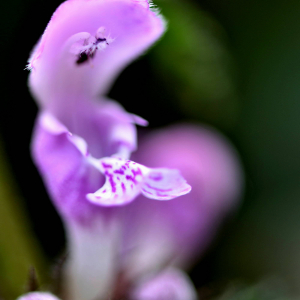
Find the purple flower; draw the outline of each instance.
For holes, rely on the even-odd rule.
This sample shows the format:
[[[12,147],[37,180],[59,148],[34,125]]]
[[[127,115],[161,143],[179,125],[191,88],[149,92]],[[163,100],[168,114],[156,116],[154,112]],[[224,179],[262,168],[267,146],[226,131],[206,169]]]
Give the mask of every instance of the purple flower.
[[[30,70],[29,86],[41,109],[36,124],[32,144],[33,158],[45,182],[47,188],[58,210],[64,219],[69,241],[70,255],[66,278],[67,294],[74,299],[90,299],[105,295],[113,283],[113,279],[118,271],[118,248],[117,243],[121,228],[117,209],[104,207],[124,205],[132,201],[141,193],[150,199],[168,200],[188,193],[191,189],[177,170],[161,168],[151,169],[129,160],[130,155],[136,148],[136,133],[135,124],[146,125],[146,121],[139,117],[128,113],[118,104],[102,96],[107,90],[116,76],[130,61],[138,56],[160,37],[164,30],[164,23],[159,15],[151,10],[147,1],[123,0],[70,0],[65,2],[56,10],[41,39],[31,55],[28,66]]]
[[[207,130],[194,127],[181,127],[164,131],[145,140],[134,161],[130,160],[130,155],[137,148],[135,123],[144,127],[148,123],[138,116],[128,113],[117,103],[104,97],[115,78],[123,68],[152,45],[164,33],[164,23],[161,17],[150,8],[147,0],[67,0],[57,9],[29,60],[28,69],[30,69],[29,86],[40,108],[32,140],[32,155],[54,204],[62,217],[67,234],[69,255],[65,271],[64,294],[68,299],[77,300],[104,299],[118,288],[120,276],[131,286],[137,279],[161,270],[171,264],[184,268],[198,252],[206,247],[223,217],[235,203],[240,191],[240,169],[233,150],[220,136]],[[194,187],[189,195],[191,188],[180,174],[181,171]],[[163,201],[183,196],[171,201]]]

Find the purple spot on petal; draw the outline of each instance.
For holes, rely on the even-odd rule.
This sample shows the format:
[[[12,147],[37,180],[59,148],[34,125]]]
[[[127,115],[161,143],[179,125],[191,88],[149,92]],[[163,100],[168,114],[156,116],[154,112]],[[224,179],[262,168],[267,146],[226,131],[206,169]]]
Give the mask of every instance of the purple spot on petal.
[[[147,183],[144,184],[149,188],[159,192],[169,192],[173,190],[174,189],[161,189],[154,187],[151,186]]]
[[[129,175],[127,175],[126,178],[127,180],[132,181],[135,185],[136,183],[136,182],[135,178]]]
[[[163,177],[161,173],[153,173],[148,177],[151,179],[155,181],[159,181],[163,179]]]
[[[124,175],[124,171],[121,169],[117,170],[114,171],[115,174],[119,174]]]
[[[126,189],[125,184],[123,183],[121,184],[123,192],[125,193]]]
[[[113,179],[113,175],[107,172],[105,172],[105,173],[109,180],[109,182],[112,188],[112,192],[115,193],[116,191],[116,185]]]
[[[142,191],[148,194],[152,195],[154,194],[144,189],[142,189]]]
[[[107,169],[108,168],[112,168],[112,165],[104,163],[105,162],[102,162],[102,166]]]
[[[136,172],[134,169],[131,170],[133,175],[134,175],[135,178],[137,175],[142,175],[142,173],[139,167]]]
[[[160,197],[169,197],[171,195],[167,195],[158,193],[156,195]]]
[[[102,191],[102,193],[106,193],[107,190],[106,189]]]

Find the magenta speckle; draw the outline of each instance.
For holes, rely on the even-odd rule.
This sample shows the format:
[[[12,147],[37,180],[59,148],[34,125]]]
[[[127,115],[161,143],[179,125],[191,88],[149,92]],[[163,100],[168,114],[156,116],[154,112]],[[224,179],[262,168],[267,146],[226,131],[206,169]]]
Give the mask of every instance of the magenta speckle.
[[[163,198],[168,197],[171,195],[167,195],[158,193],[156,195],[160,197],[165,197]]]
[[[154,194],[144,189],[142,189],[142,191],[148,194],[152,195]]]
[[[123,192],[125,193],[126,189],[125,184],[123,183],[121,184]]]
[[[119,174],[124,175],[124,171],[121,169],[117,170],[114,171],[115,174]]]
[[[105,175],[108,177],[109,181],[110,184],[112,188],[112,192],[115,193],[116,191],[116,184],[113,179],[113,175],[107,172],[105,172]]]
[[[131,184],[131,189],[133,189],[133,184]]]
[[[151,186],[147,183],[144,184],[149,188],[159,192],[169,192],[173,190],[174,189],[161,189],[154,187]]]
[[[135,185],[136,183],[136,181],[134,177],[129,175],[127,175],[126,178],[126,180],[132,181]]]
[[[163,177],[161,173],[154,173],[150,175],[149,178],[155,181],[160,181],[164,178]]]
[[[108,191],[106,189],[102,191],[102,193],[106,193]]]
[[[108,168],[112,168],[112,165],[104,163],[105,162],[102,162],[102,166],[107,169]]]
[[[137,175],[142,175],[142,173],[139,167],[136,172],[134,169],[131,170],[133,175],[134,175],[135,178]]]

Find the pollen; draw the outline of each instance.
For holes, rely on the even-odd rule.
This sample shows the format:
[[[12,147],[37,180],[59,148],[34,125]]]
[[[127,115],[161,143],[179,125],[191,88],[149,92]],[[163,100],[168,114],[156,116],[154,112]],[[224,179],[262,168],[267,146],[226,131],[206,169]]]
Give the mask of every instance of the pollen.
[[[76,65],[80,65],[89,61],[93,59],[95,56],[97,52],[105,50],[106,48],[113,40],[109,35],[106,35],[104,27],[100,27],[97,31],[95,35],[95,36],[90,35],[89,37],[78,42],[77,41],[75,46],[76,50]]]

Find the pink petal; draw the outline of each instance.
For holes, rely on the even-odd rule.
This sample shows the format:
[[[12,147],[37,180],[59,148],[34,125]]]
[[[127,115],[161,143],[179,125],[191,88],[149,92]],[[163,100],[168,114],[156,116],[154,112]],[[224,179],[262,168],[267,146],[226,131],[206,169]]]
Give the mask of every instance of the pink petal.
[[[162,200],[169,200],[186,194],[191,191],[191,186],[187,184],[185,179],[181,175],[179,171],[174,169],[159,168],[161,169],[151,169],[143,185],[142,192],[144,196],[151,199]]]
[[[31,56],[29,64],[31,71],[29,85],[38,102],[57,116],[60,112],[69,110],[80,101],[88,101],[107,92],[113,81],[123,68],[140,55],[161,36],[164,30],[164,24],[161,18],[149,9],[148,1],[122,0],[69,0],[59,6],[48,25],[39,43],[35,48]],[[99,43],[98,46],[103,45],[101,49],[95,51],[93,58],[80,65],[76,64],[81,46],[83,52],[85,44],[92,43],[98,37],[105,37],[108,43],[104,42]]]
[[[195,289],[191,281],[186,274],[179,270],[175,269],[167,269],[156,275],[145,280],[136,287],[132,293],[132,300],[197,300],[197,294]]]

